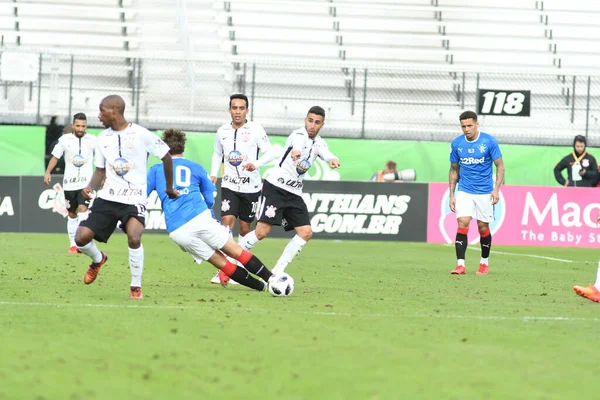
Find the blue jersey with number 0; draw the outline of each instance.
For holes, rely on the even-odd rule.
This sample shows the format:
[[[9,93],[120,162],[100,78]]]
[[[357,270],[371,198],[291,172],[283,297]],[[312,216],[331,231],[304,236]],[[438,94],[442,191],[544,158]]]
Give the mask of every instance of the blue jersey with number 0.
[[[450,163],[459,163],[459,180],[457,190],[472,194],[488,194],[492,192],[494,187],[493,178],[493,162],[503,156],[502,155],[496,139],[491,135],[484,132],[480,132],[478,138],[471,142],[466,139],[465,135],[458,136],[451,142],[450,157]]]
[[[206,170],[199,164],[183,158],[173,158],[174,187],[180,192],[180,196],[174,199],[170,199],[165,192],[166,186],[166,180],[164,174],[164,168],[163,164],[157,164],[151,167],[148,173],[147,186],[147,192],[148,196],[154,190],[156,190],[161,201],[168,233],[172,232],[200,214],[207,209],[211,209],[214,203],[214,194],[216,190],[215,186],[209,178]]]

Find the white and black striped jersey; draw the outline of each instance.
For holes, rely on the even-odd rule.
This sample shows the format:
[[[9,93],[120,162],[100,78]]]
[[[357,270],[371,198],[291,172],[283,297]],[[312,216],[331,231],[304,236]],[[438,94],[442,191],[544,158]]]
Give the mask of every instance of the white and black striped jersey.
[[[210,176],[217,176],[222,162],[224,163],[224,171],[221,186],[240,193],[253,193],[261,191],[261,180],[259,168],[273,160],[276,155],[275,150],[262,126],[253,122],[247,122],[241,127],[236,129],[229,123],[220,127],[216,134],[212,159]],[[248,163],[252,163],[258,168],[251,172],[243,169],[243,166]],[[263,154],[259,159],[259,153]]]
[[[65,169],[63,179],[63,190],[67,191],[78,190],[85,188],[92,177],[94,168],[93,159],[97,139],[94,135],[84,134],[81,138],[71,132],[60,137],[51,154],[55,157],[59,159],[64,156],[65,164]]]
[[[310,138],[305,128],[303,127],[292,132],[286,141],[284,148],[284,153],[278,164],[266,179],[272,184],[285,190],[298,195],[302,193],[304,174],[313,164],[316,158],[319,157],[325,161],[329,162],[334,159],[338,159],[328,148],[327,143],[318,135],[313,139]],[[291,152],[298,149],[301,153],[300,159],[297,162],[291,159]]]

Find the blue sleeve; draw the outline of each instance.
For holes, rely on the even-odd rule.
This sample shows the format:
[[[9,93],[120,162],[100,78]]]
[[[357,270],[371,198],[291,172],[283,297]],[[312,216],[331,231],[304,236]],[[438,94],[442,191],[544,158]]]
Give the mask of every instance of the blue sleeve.
[[[458,155],[455,147],[454,142],[452,142],[450,148],[450,154],[449,161],[452,163],[458,163],[459,161],[459,157]]]
[[[502,154],[499,147],[497,140],[493,137],[490,141],[490,150],[489,148],[490,155],[493,161],[494,161],[502,157]]]
[[[215,186],[209,178],[207,172],[202,166],[198,166],[196,170],[197,176],[198,174],[199,184],[200,190],[204,198],[208,208],[212,209],[215,200],[214,197],[214,193],[216,190]]]
[[[156,189],[155,187],[156,185],[156,180],[155,175],[156,169],[153,165],[148,172],[147,179],[147,196],[149,196],[152,191]]]

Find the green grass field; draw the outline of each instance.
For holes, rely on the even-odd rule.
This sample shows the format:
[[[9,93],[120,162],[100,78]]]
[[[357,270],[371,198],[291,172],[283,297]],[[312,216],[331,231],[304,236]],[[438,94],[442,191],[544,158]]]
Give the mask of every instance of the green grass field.
[[[145,234],[144,301],[134,303],[128,299],[129,275],[125,235],[114,235],[109,244],[98,246],[110,255],[95,284],[86,287],[82,279],[90,259],[82,255],[67,255],[66,234],[0,234],[0,399],[437,399],[560,399],[597,396],[597,361],[600,357],[600,305],[574,295],[572,285],[594,282],[599,251],[584,249],[494,247],[488,276],[475,276],[480,251],[467,251],[467,276],[452,276],[448,273],[455,265],[453,247],[413,243],[312,241],[288,269],[297,284],[290,298],[276,298],[238,286],[226,288],[208,283],[215,270],[207,264],[197,265],[165,235]],[[273,265],[287,241],[268,238],[253,250],[268,265]],[[535,258],[530,255],[561,259]]]

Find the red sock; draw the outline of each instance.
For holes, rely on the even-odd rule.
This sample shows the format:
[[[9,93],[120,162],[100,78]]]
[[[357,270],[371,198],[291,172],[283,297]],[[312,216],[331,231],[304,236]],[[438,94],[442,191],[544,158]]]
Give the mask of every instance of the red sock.
[[[245,266],[252,257],[252,253],[249,252],[245,250],[243,250],[241,254],[237,259],[239,261]]]
[[[458,228],[457,231],[458,234],[462,234],[467,235],[468,233],[469,228]]]
[[[228,261],[227,261],[226,265],[220,270],[228,276],[231,277],[231,276],[235,271],[237,267],[238,266],[234,264]]]
[[[488,228],[484,233],[480,233],[480,237],[483,238],[488,237],[490,235],[490,231]]]

